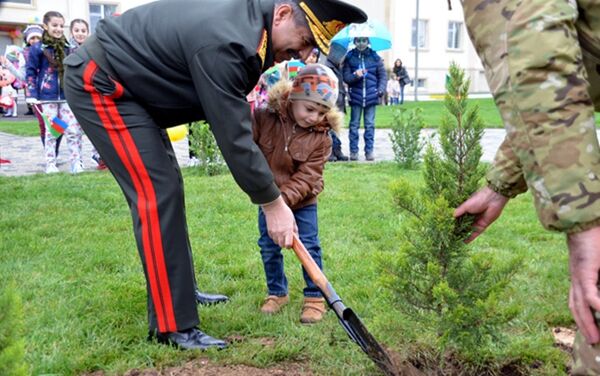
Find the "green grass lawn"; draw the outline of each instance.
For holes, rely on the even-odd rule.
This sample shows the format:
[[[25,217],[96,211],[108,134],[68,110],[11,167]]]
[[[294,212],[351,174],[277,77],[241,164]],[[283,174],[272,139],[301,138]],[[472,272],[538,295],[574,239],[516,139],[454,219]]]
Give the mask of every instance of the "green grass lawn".
[[[355,344],[351,343],[331,312],[321,324],[306,327],[298,323],[303,283],[299,265],[291,251],[286,251],[286,267],[290,283],[291,303],[278,315],[267,317],[258,312],[266,289],[257,240],[256,208],[237,187],[230,175],[206,178],[189,169],[184,169],[188,223],[199,285],[203,290],[228,294],[232,299],[227,305],[199,309],[203,329],[212,335],[233,340],[229,350],[200,353],[178,351],[146,341],[146,301],[145,284],[132,232],[129,211],[119,188],[108,172],[93,172],[72,176],[64,174],[9,178],[0,177],[1,216],[0,221],[0,284],[14,281],[24,306],[26,355],[32,374],[73,375],[100,370],[120,375],[130,368],[161,367],[178,364],[202,355],[220,364],[243,364],[266,367],[283,362],[300,362],[319,375],[373,375],[376,369]],[[326,188],[319,202],[320,234],[324,252],[325,273],[347,305],[353,308],[380,342],[404,356],[410,347],[403,339],[401,328],[406,326],[388,294],[378,283],[380,276],[375,259],[383,253],[396,252],[403,219],[392,206],[388,185],[394,178],[405,177],[419,182],[419,171],[402,171],[391,163],[363,164],[327,164],[325,175]],[[509,204],[502,218],[474,243],[474,252],[484,252],[498,258],[522,255],[528,260],[515,277],[512,293],[504,298],[521,304],[523,308],[517,318],[506,331],[510,339],[496,350],[502,359],[522,359],[538,375],[563,375],[567,356],[553,346],[551,326],[574,326],[567,307],[568,280],[566,251],[563,236],[544,231],[537,221],[529,195],[523,195]]]
[[[433,101],[405,102],[403,105],[387,106],[378,106],[376,112],[376,127],[381,128],[391,128],[393,121],[393,113],[398,109],[405,109],[409,110],[415,108],[421,108],[424,121],[425,127],[430,128],[437,128],[440,124],[441,118],[444,111],[444,102],[439,100]],[[486,128],[502,128],[503,126],[499,113],[492,99],[469,99],[470,105],[477,105],[480,110],[480,115],[484,123]]]
[[[18,121],[4,120],[0,118],[0,132],[3,132],[15,135],[22,136],[32,137],[33,136],[39,136],[40,131],[37,120],[33,119],[33,120],[22,121]]]
[[[422,115],[425,122],[425,127],[432,128],[436,128],[440,125],[440,120],[444,111],[444,105],[443,101],[434,101],[406,102],[402,105],[390,106],[378,106],[376,112],[376,128],[390,128],[393,122],[393,116],[395,110],[402,109],[410,109],[419,107],[423,110]],[[499,113],[492,99],[471,99],[470,103],[477,105],[480,110],[480,115],[484,123],[486,128],[502,128],[503,126]],[[22,136],[37,136],[39,133],[38,125],[36,120],[18,122],[0,119],[0,131]],[[349,108],[346,115],[345,127],[348,127],[349,117]],[[596,113],[596,124],[600,125],[600,113]]]
[[[444,108],[443,101],[421,101],[419,102],[406,102],[402,105],[390,106],[378,106],[376,113],[376,128],[390,128],[393,122],[393,116],[395,110],[402,109],[410,109],[419,107],[423,110],[422,115],[424,119],[426,128],[438,128]],[[472,99],[469,101],[479,107],[481,116],[486,128],[502,128],[503,126],[499,113],[492,99]],[[36,120],[16,122],[8,120],[4,120],[0,118],[0,132],[4,132],[22,136],[36,136],[40,133]],[[596,113],[596,124],[600,126],[600,113]],[[349,120],[349,108],[346,115],[345,127],[347,127]]]

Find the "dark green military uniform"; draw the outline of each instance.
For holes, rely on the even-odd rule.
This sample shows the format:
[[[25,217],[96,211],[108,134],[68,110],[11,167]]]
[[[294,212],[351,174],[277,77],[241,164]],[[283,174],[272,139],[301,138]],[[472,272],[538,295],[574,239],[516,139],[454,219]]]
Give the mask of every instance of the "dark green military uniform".
[[[66,59],[65,91],[71,108],[120,185],[128,201],[134,221],[134,230],[147,281],[150,329],[162,332],[174,332],[196,326],[199,322],[194,295],[194,275],[186,223],[182,179],[172,147],[163,128],[202,119],[208,121],[235,180],[254,202],[260,204],[274,201],[280,195],[264,157],[252,139],[250,108],[244,98],[253,87],[264,69],[273,63],[269,36],[273,17],[273,0],[224,1],[220,0],[173,0],[155,2],[127,11],[123,15],[101,21],[94,36],[75,53]]]

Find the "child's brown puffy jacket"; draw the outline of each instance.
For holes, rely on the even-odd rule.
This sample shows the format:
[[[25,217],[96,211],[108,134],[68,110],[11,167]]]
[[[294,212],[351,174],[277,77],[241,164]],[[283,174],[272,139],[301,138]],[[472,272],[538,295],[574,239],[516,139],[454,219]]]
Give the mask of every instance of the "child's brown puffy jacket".
[[[327,133],[329,129],[338,130],[343,120],[343,115],[334,107],[327,113],[324,122],[310,128],[303,128],[297,125],[292,115],[291,104],[288,100],[288,96],[291,90],[291,82],[281,81],[272,87],[269,91],[269,100],[267,108],[256,110],[253,117],[253,138],[265,156],[274,176],[276,184],[281,191],[282,197],[292,210],[316,203],[316,197],[324,189],[323,176],[323,169],[331,150],[332,140]]]

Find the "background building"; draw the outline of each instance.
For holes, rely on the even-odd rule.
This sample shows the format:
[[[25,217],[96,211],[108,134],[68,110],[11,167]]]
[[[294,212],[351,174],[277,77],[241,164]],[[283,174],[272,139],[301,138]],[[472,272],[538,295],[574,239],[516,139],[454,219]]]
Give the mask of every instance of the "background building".
[[[448,68],[451,61],[457,62],[466,72],[471,80],[471,93],[488,93],[489,89],[485,80],[483,68],[468,37],[464,23],[460,1],[452,1],[453,9],[449,11],[445,0],[345,0],[365,10],[370,18],[375,18],[386,24],[393,36],[392,49],[380,53],[384,59],[386,67],[390,69],[395,59],[400,57],[413,80],[416,76],[417,91],[420,98],[425,99],[438,96],[445,91],[444,85]],[[115,13],[121,13],[133,7],[149,2],[151,0],[0,0],[0,53],[5,50],[6,44],[22,44],[22,30],[28,23],[41,23],[43,14],[50,10],[60,11],[65,17],[67,25],[73,18],[83,18],[90,23],[92,31],[99,20]],[[405,90],[406,100],[414,98],[415,86],[407,86]],[[416,14],[417,4],[419,4],[419,35],[416,34]],[[415,58],[418,54],[418,65]]]
[[[390,69],[396,59],[400,58],[407,69],[411,79],[415,79],[416,56],[418,51],[418,76],[416,81],[419,96],[424,98],[436,97],[445,92],[445,81],[450,62],[455,61],[471,79],[471,93],[490,94],[481,63],[468,36],[464,21],[461,1],[452,1],[452,10],[448,10],[447,2],[443,0],[346,0],[365,10],[370,17],[379,20],[387,25],[393,37],[392,49],[379,53],[384,59],[386,67]],[[406,99],[414,98],[414,86],[406,86],[405,91]],[[416,17],[417,4],[419,4],[419,23],[418,48],[417,50]]]
[[[68,25],[72,19],[81,18],[89,22],[92,30],[100,19],[111,15],[115,13],[121,13],[130,8],[149,2],[148,0],[27,0],[0,0],[0,53],[5,50],[6,45],[13,44],[21,45],[23,41],[21,32],[27,24],[37,23],[41,25],[43,15],[48,11],[52,10],[60,12],[65,18],[67,28],[65,32],[68,36]]]

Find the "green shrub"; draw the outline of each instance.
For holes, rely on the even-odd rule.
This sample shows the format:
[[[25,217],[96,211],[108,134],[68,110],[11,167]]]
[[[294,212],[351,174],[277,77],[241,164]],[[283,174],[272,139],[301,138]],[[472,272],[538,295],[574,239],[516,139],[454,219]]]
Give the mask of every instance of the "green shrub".
[[[413,181],[404,180],[393,183],[391,189],[394,202],[401,211],[410,215],[403,225],[399,252],[384,256],[381,265],[384,272],[383,283],[392,293],[399,308],[406,316],[412,318],[423,333],[423,338],[432,339],[438,363],[443,364],[451,356],[473,365],[488,364],[493,355],[493,349],[503,342],[502,328],[518,314],[518,306],[507,299],[511,280],[522,261],[517,258],[505,261],[496,259],[493,254],[473,251],[464,241],[470,231],[472,218],[453,219],[454,208],[476,191],[485,172],[479,164],[482,152],[479,144],[484,128],[475,108],[468,108],[468,96],[469,81],[464,79],[464,72],[453,63],[450,67],[445,104],[449,115],[445,116],[439,129],[440,155],[432,145],[428,145],[423,164],[424,187],[416,187]]]
[[[198,159],[200,163],[198,167],[200,169],[208,176],[212,176],[224,173],[227,169],[223,158],[209,125],[203,121],[195,122],[190,125],[189,140],[190,138],[190,148]]]
[[[420,133],[424,126],[424,122],[421,108],[414,108],[409,111],[405,109],[400,109],[394,111],[390,137],[394,154],[394,159],[401,167],[410,169],[416,167],[420,159],[420,154],[423,147],[423,143],[420,138]]]
[[[22,338],[23,326],[23,315],[21,302],[12,283],[0,290],[0,375],[11,376],[23,376],[28,374],[28,369],[24,359],[25,353],[24,342]]]

